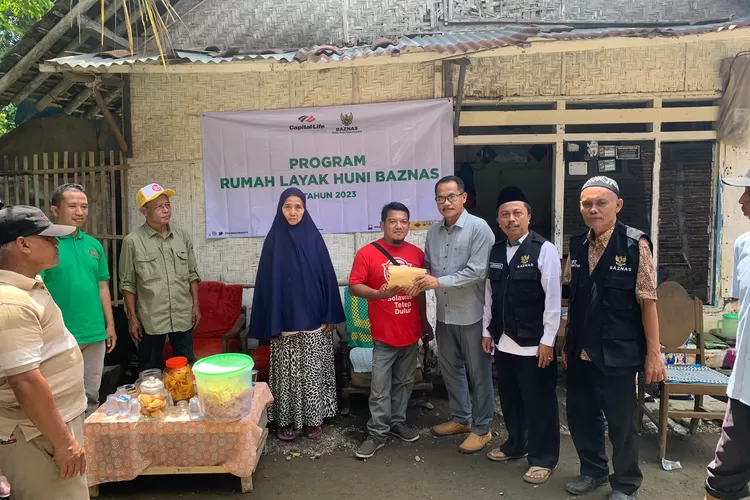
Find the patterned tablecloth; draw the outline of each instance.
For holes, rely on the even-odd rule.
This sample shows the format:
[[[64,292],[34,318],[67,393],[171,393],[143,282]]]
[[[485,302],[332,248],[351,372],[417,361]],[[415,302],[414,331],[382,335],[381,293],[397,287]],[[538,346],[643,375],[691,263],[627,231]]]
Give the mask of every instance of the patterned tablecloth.
[[[251,414],[242,420],[232,423],[215,423],[198,420],[193,421],[186,417],[168,417],[162,421],[129,421],[106,415],[102,406],[85,421],[84,447],[87,458],[87,480],[89,486],[111,482],[131,480],[137,477],[142,471],[151,466],[174,467],[223,466],[227,472],[239,477],[251,477],[258,460],[257,449],[264,431],[258,425],[264,410],[274,401],[267,383],[258,383],[254,389]]]

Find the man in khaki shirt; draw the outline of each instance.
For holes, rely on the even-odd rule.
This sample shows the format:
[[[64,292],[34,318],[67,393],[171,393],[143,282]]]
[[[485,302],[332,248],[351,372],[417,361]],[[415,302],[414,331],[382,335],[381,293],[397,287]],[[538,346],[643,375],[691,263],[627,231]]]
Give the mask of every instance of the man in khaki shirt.
[[[185,356],[191,364],[196,360],[193,351],[192,330],[200,321],[198,294],[199,277],[192,242],[187,233],[170,225],[171,215],[171,198],[176,193],[170,189],[166,190],[157,184],[149,184],[139,190],[136,201],[146,219],[145,223],[126,237],[123,243],[119,272],[131,337],[139,344],[139,370],[160,368],[164,343],[168,335],[175,356]]]
[[[90,498],[85,477],[86,461],[81,445],[83,438],[83,415],[87,404],[84,388],[83,358],[74,338],[64,325],[62,314],[38,275],[43,270],[56,266],[59,261],[56,238],[71,234],[75,227],[53,225],[39,209],[27,206],[14,206],[0,210],[0,467],[13,485],[15,500],[81,500]]]

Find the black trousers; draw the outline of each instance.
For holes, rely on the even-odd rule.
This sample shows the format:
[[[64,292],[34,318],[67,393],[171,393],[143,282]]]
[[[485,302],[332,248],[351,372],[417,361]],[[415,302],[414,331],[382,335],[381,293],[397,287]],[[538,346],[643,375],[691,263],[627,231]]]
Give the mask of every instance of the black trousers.
[[[555,359],[545,368],[539,368],[537,356],[521,356],[510,354],[496,350],[495,357],[500,401],[506,426],[509,436],[499,449],[506,455],[516,457],[528,454],[528,465],[553,469],[558,463],[560,447],[559,417],[556,391],[557,379],[557,363]]]
[[[139,344],[139,372],[147,369],[162,368],[162,357],[164,345],[168,337],[172,347],[174,356],[182,356],[187,358],[190,366],[196,361],[193,349],[193,333],[191,329],[185,332],[177,332],[160,335],[149,335],[144,333],[142,340]]]
[[[721,500],[737,500],[750,497],[750,452],[747,448],[750,441],[750,406],[743,404],[740,400],[729,399],[720,439],[717,447],[715,459],[708,467],[708,478],[706,484],[706,490],[712,496]]]
[[[599,479],[606,477],[609,473],[608,461],[605,449],[605,416],[608,424],[609,437],[613,447],[613,455],[612,459],[614,472],[609,478],[612,489],[628,495],[634,494],[641,486],[643,477],[638,462],[638,449],[636,420],[637,402],[635,379],[636,370],[628,374],[608,375],[591,362],[569,358],[567,374],[567,417],[572,439],[580,460],[580,474]]]

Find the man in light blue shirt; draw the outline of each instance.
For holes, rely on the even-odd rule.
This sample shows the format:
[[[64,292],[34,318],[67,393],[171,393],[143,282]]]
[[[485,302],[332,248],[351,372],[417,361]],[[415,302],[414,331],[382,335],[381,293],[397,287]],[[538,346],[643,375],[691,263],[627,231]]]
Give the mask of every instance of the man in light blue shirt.
[[[484,291],[490,252],[494,243],[494,232],[484,220],[469,213],[464,207],[467,197],[462,179],[453,175],[438,180],[435,190],[437,206],[444,219],[428,230],[425,252],[425,266],[430,274],[415,279],[415,287],[408,293],[413,296],[427,289],[435,290],[437,301],[437,322],[436,335],[440,368],[449,396],[451,421],[432,427],[432,433],[441,436],[469,433],[458,449],[463,453],[476,453],[491,441],[490,427],[494,410],[491,355],[482,349]]]
[[[733,288],[731,297],[739,299],[740,308],[738,329],[736,343],[736,359],[727,390],[729,401],[714,461],[708,467],[708,478],[706,482],[707,500],[737,500],[750,497],[750,452],[746,449],[750,441],[750,231],[739,237],[734,244]],[[750,219],[750,171],[743,177],[722,179],[724,184],[730,186],[743,187],[744,191],[739,200],[744,215]]]

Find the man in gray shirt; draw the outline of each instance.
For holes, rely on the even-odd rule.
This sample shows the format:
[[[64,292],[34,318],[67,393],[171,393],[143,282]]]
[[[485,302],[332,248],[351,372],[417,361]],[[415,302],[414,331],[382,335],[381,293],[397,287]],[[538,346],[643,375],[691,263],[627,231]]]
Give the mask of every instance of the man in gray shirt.
[[[488,274],[489,255],[495,239],[493,231],[484,220],[468,213],[464,207],[467,197],[462,180],[454,175],[439,179],[435,189],[437,206],[445,219],[428,230],[424,263],[430,274],[415,279],[414,288],[408,292],[414,295],[426,289],[435,289],[437,300],[437,323],[436,334],[441,372],[449,395],[451,421],[432,427],[432,433],[442,436],[470,433],[458,450],[464,453],[476,453],[491,441],[490,427],[494,408],[491,355],[482,350],[482,324],[485,280]]]

